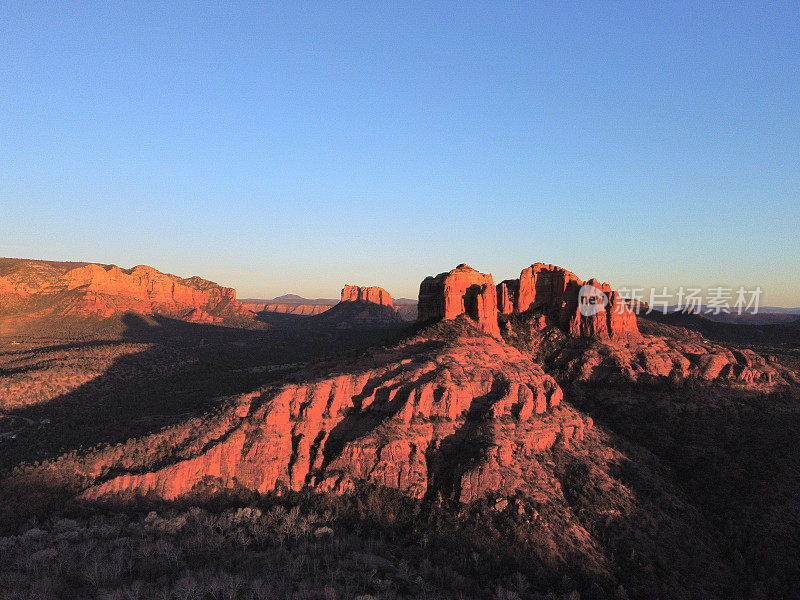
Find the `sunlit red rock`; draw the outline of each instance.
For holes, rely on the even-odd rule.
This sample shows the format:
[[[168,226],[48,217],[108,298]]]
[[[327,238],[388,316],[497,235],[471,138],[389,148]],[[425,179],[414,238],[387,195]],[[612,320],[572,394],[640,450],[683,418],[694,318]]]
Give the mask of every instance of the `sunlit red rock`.
[[[497,285],[498,311],[501,314],[510,314],[514,312],[516,299],[519,292],[519,282],[516,280],[506,280]]]
[[[345,285],[341,294],[341,302],[368,302],[388,306],[393,306],[391,295],[381,287],[373,286],[366,287],[349,285]]]
[[[610,339],[626,342],[640,337],[635,315],[626,302],[606,283],[593,279],[584,282],[573,273],[557,266],[536,263],[521,271],[515,307],[518,312],[537,310],[553,317],[563,331],[574,337],[589,337],[603,339]],[[581,289],[585,286],[592,286],[603,296],[602,309],[594,313],[581,311],[580,300]]]
[[[522,270],[519,280],[504,280],[492,291],[488,290],[492,275],[484,275],[463,264],[448,273],[426,278],[421,284],[418,307],[419,321],[424,322],[440,319],[452,319],[461,314],[469,315],[487,334],[498,335],[497,314],[528,313],[533,311],[550,320],[572,337],[587,337],[625,342],[640,338],[635,315],[625,301],[606,283],[593,279],[584,282],[573,273],[562,268],[541,263],[536,263]],[[602,301],[595,312],[581,310],[581,291],[586,289],[588,285]],[[491,311],[488,305],[494,295],[496,311]],[[536,329],[540,329],[545,325],[538,317]]]
[[[472,319],[481,330],[496,337],[501,337],[497,320],[497,293],[491,274],[483,274],[463,263],[449,272],[440,274],[435,277],[427,277],[420,285],[418,308],[418,321],[424,322],[442,319],[449,320],[465,314]]]
[[[499,340],[466,333],[443,347],[427,345],[427,338],[415,338],[373,356],[371,368],[262,389],[230,400],[226,410],[119,447],[100,452],[86,460],[86,499],[121,493],[150,494],[175,499],[209,478],[224,487],[242,486],[261,492],[284,488],[298,490],[305,487],[340,493],[351,491],[359,481],[394,488],[416,498],[436,493],[467,503],[493,492],[509,495],[538,484],[528,465],[559,440],[577,442],[586,426],[583,418],[562,403],[563,394],[555,380],[524,354]],[[114,470],[118,474],[106,479],[102,475]]]
[[[560,267],[539,263],[535,263],[521,271],[519,282],[519,290],[516,303],[516,310],[522,312],[531,308],[560,309],[568,297],[567,289],[571,281],[579,285],[583,284],[575,274]],[[577,287],[574,291],[577,295]]]
[[[18,305],[21,313],[28,306],[37,307],[41,304],[47,308],[39,316],[91,316],[102,318],[129,311],[141,313],[158,313],[199,322],[218,322],[224,317],[247,315],[249,311],[237,301],[235,289],[224,287],[198,277],[183,279],[143,265],[128,269],[122,269],[114,265],[103,265],[91,263],[59,263],[18,259],[1,259],[0,264],[3,274],[0,278],[0,294],[13,295],[25,301]]]

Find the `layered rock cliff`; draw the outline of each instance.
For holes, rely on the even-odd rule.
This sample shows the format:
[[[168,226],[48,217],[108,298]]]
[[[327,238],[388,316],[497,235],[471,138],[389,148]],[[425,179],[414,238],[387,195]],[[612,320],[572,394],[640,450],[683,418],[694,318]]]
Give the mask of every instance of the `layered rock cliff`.
[[[269,312],[277,313],[301,316],[310,316],[320,314],[332,308],[335,305],[329,304],[312,304],[290,303],[264,303],[260,304],[246,304],[246,306],[255,312]]]
[[[393,302],[391,296],[387,291],[380,287],[374,286],[363,287],[361,286],[345,285],[341,294],[341,302],[368,302],[393,307]]]
[[[24,316],[91,316],[103,318],[122,312],[158,313],[200,322],[217,322],[225,317],[250,314],[237,300],[235,290],[198,277],[185,279],[142,265],[129,269],[122,269],[114,265],[103,265],[91,263],[62,263],[17,259],[0,259],[0,292],[9,311]]]
[[[436,320],[451,320],[462,314],[469,316],[481,330],[496,337],[500,336],[497,318],[497,299],[496,290],[491,274],[482,274],[464,263],[449,272],[440,274],[435,277],[429,276],[420,285],[418,308],[418,321],[425,322]]]
[[[87,499],[125,492],[175,498],[210,480],[222,487],[242,486],[262,492],[285,488],[296,490],[306,487],[337,492],[349,492],[358,481],[394,488],[418,499],[433,494],[468,503],[491,493],[509,494],[512,489],[534,491],[538,485],[535,457],[556,444],[579,444],[589,423],[563,403],[560,386],[529,358],[503,342],[466,333],[453,344],[426,337],[415,337],[393,348],[374,353],[372,359],[358,369],[267,388],[229,400],[219,413],[122,446],[99,452],[77,467],[84,477]]]
[[[418,321],[423,322],[442,319],[447,320],[466,313],[483,331],[496,336],[500,335],[497,318],[499,313],[504,315],[536,311],[571,336],[610,339],[626,342],[640,337],[634,313],[624,300],[606,284],[594,279],[584,282],[573,273],[562,268],[541,263],[536,263],[522,271],[519,279],[503,281],[495,287],[491,275],[483,274],[464,264],[449,272],[425,279],[420,286],[418,309]],[[593,302],[593,310],[581,310],[581,302],[589,301]]]

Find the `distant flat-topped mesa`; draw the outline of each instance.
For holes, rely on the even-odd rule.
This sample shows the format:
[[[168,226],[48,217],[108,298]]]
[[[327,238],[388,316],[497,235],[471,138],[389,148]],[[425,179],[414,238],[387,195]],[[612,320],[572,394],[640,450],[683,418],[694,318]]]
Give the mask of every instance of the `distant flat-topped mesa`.
[[[338,329],[357,328],[373,328],[396,327],[402,326],[405,322],[393,304],[393,300],[387,291],[380,287],[374,286],[361,286],[345,285],[342,290],[341,299],[339,303],[322,313],[309,318],[309,324],[320,327],[330,327]]]
[[[607,284],[594,279],[583,281],[573,273],[557,266],[535,263],[522,270],[519,279],[505,280],[495,287],[491,275],[483,274],[464,264],[449,272],[425,279],[420,285],[418,321],[423,322],[439,319],[452,319],[464,313],[475,321],[481,330],[499,337],[498,314],[522,313],[535,311],[573,337],[592,337],[625,341],[640,338],[635,315],[625,301]]]
[[[482,274],[464,263],[449,272],[440,274],[435,277],[430,276],[424,279],[420,286],[418,305],[418,321],[423,322],[443,319],[448,321],[464,313],[476,322],[479,329],[496,337],[500,337],[497,315],[497,302],[496,289],[491,274]]]
[[[362,287],[362,286],[345,285],[341,294],[341,302],[368,302],[391,307],[393,306],[393,301],[391,295],[381,287],[373,286]]]

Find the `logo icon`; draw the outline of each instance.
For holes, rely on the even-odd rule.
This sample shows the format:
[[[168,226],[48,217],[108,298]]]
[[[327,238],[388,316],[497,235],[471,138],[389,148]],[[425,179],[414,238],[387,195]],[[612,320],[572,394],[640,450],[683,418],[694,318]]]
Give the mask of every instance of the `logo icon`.
[[[578,301],[580,314],[585,317],[593,316],[601,312],[605,311],[608,304],[608,298],[602,290],[592,285],[585,284],[579,289],[578,296]]]

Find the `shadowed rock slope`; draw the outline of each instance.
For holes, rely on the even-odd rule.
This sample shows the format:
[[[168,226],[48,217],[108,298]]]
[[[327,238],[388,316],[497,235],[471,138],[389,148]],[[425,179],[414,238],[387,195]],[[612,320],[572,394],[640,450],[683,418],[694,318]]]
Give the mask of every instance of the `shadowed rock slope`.
[[[394,306],[391,295],[385,289],[375,286],[361,286],[345,285],[342,290],[340,302],[325,312],[311,317],[308,321],[308,325],[315,327],[322,327],[343,329],[358,328],[376,328],[399,327],[405,325],[405,320]]]
[[[294,375],[293,380],[222,399],[217,409],[155,433],[113,446],[65,456],[19,472],[3,483],[3,494],[16,494],[58,484],[88,502],[146,497],[172,500],[211,490],[250,490],[263,493],[308,490],[342,494],[372,488],[389,488],[429,506],[460,512],[480,505],[507,522],[503,538],[549,570],[566,567],[608,587],[623,579],[629,592],[665,587],[680,592],[666,597],[721,597],[729,569],[715,544],[713,533],[679,490],[663,478],[658,460],[596,427],[590,417],[569,405],[558,382],[525,352],[479,330],[464,316],[423,329],[395,346],[376,349],[350,364],[318,364]],[[657,569],[668,563],[669,573]]]
[[[436,493],[465,503],[494,492],[504,495],[517,489],[534,495],[541,487],[529,463],[532,457],[556,444],[582,439],[588,423],[568,407],[561,405],[562,392],[555,380],[512,347],[480,335],[469,335],[452,344],[422,336],[376,353],[356,370],[263,389],[229,400],[226,409],[187,428],[179,428],[88,461],[86,498],[124,492],[153,493],[171,500],[189,491],[206,477],[214,477],[222,487],[239,485],[262,492],[285,488],[297,490],[309,485],[321,491],[350,492],[358,480],[396,489],[417,499]]]

